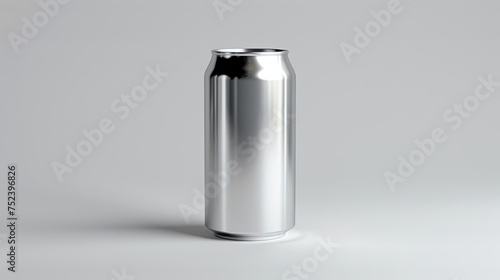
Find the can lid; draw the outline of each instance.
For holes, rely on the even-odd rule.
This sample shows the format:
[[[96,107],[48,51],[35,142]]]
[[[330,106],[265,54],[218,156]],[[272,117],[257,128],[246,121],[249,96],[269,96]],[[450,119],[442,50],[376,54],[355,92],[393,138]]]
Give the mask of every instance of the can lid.
[[[289,50],[274,48],[237,48],[233,49],[216,49],[212,50],[212,53],[218,55],[223,55],[242,56],[263,55],[274,55],[287,54]]]

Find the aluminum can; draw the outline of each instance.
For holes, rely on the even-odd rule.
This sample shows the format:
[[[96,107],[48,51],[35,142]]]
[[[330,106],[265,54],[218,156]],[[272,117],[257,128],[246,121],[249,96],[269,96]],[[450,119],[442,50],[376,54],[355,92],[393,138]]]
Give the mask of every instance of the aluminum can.
[[[295,73],[289,60],[287,50],[266,48],[249,48],[247,49],[218,49],[212,51],[212,57],[205,75],[205,224],[217,237],[234,240],[253,241],[272,239],[284,236],[295,224],[295,173],[296,169],[295,112]]]

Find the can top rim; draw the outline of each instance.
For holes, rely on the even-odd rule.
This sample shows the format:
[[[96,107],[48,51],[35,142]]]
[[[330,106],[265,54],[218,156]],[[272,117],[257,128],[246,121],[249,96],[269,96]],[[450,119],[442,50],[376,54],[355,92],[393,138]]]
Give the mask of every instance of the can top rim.
[[[218,55],[244,56],[261,55],[276,55],[287,54],[289,50],[274,48],[238,48],[230,49],[226,48],[224,49],[216,49],[212,50],[212,53]]]

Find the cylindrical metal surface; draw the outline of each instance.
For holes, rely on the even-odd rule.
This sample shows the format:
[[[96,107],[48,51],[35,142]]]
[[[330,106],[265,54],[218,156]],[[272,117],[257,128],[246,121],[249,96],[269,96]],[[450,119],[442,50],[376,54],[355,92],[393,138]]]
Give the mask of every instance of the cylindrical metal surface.
[[[219,237],[237,240],[263,240],[281,237],[295,225],[295,74],[288,58],[288,51],[279,49],[221,49],[212,51],[212,58],[205,74],[205,225]]]

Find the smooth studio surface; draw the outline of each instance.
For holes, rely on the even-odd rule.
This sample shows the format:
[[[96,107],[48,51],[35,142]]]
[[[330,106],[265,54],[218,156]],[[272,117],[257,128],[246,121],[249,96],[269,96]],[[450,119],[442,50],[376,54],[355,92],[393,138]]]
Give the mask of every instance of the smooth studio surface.
[[[58,7],[43,25],[43,15],[37,19],[36,31],[26,27],[29,37],[23,36],[24,17],[32,23],[34,14],[45,10],[35,1],[0,1],[0,252],[0,279],[5,280],[109,280],[200,279],[243,280],[312,279],[359,280],[499,280],[500,240],[500,130],[499,1],[382,1],[323,1],[273,0],[213,1],[71,1]],[[203,75],[214,48],[263,47],[287,48],[297,76],[297,183],[296,226],[281,239],[254,243],[217,239],[204,225],[204,124]],[[7,166],[10,162],[18,165],[18,274],[7,272],[8,234],[6,224]],[[14,48],[8,36],[11,31],[26,39],[16,38]]]

